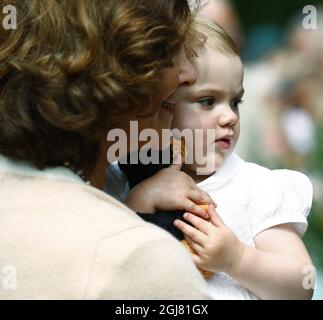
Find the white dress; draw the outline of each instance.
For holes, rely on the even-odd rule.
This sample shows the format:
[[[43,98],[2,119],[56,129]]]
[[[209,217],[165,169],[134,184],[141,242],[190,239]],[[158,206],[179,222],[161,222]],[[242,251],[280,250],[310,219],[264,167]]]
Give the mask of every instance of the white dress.
[[[292,223],[300,237],[305,233],[307,226],[307,216],[311,208],[313,191],[311,182],[304,174],[289,170],[270,170],[256,164],[243,161],[239,156],[233,153],[225,162],[221,168],[214,174],[197,185],[209,194],[217,204],[217,211],[225,223],[244,244],[255,247],[254,237],[262,231],[274,226],[285,223]],[[240,285],[225,273],[219,273],[208,280],[209,291],[214,299],[258,299],[252,293]],[[125,178],[115,162],[108,170],[109,184],[113,187],[112,194],[120,199],[124,198],[129,189]]]

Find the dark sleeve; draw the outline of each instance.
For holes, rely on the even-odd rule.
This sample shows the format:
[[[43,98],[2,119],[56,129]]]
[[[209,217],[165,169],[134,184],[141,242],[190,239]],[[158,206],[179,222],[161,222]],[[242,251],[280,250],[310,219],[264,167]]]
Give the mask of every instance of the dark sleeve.
[[[175,227],[173,223],[176,219],[182,219],[185,212],[186,211],[157,211],[156,213],[152,214],[137,213],[142,219],[146,221],[154,224],[158,226],[172,234],[173,236],[179,240],[183,240],[184,236],[182,232]]]

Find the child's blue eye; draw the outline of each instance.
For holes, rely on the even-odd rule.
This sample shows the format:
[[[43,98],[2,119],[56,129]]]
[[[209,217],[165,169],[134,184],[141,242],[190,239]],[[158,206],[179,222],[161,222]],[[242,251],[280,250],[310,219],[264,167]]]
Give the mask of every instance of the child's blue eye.
[[[240,108],[239,107],[239,104],[240,106],[243,102],[244,101],[240,98],[235,98],[237,99],[233,99],[231,102],[231,108],[236,109]]]
[[[203,98],[198,101],[203,107],[207,107],[208,108],[213,107],[215,103],[215,99],[211,97],[205,97],[207,98]]]

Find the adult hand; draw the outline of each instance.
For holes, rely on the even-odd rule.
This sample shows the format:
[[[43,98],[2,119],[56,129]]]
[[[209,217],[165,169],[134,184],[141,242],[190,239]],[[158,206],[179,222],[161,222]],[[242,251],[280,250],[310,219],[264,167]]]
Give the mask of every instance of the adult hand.
[[[175,210],[183,210],[191,212],[200,217],[206,219],[210,218],[208,214],[199,204],[211,204],[216,205],[210,196],[204,191],[199,188],[191,177],[185,173],[181,171],[181,164],[173,164],[169,167],[161,170],[153,176],[134,187],[131,191],[126,199],[126,204],[131,208],[137,212],[152,213],[156,212],[158,210],[168,211]]]

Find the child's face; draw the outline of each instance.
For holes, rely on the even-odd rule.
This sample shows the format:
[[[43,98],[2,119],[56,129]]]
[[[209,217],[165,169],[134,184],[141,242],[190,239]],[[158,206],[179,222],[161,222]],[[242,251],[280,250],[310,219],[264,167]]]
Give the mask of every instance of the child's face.
[[[195,60],[195,64],[197,75],[197,81],[192,85],[182,86],[177,89],[171,99],[178,103],[175,109],[175,114],[172,127],[182,130],[186,128],[195,129],[203,129],[203,141],[196,139],[193,144],[195,149],[202,147],[207,160],[208,168],[206,174],[211,174],[221,166],[226,158],[231,154],[238,140],[240,131],[239,112],[238,107],[244,92],[243,85],[243,66],[239,57],[232,55],[222,53],[212,48],[208,47]],[[189,170],[196,172],[199,167],[203,167],[203,165],[198,165],[196,159],[194,159],[194,164],[186,165]],[[207,129],[214,129],[215,139],[207,140]],[[187,151],[192,154],[193,150],[188,149]]]

